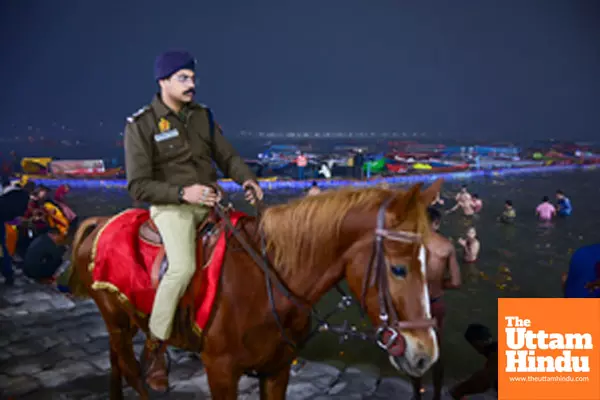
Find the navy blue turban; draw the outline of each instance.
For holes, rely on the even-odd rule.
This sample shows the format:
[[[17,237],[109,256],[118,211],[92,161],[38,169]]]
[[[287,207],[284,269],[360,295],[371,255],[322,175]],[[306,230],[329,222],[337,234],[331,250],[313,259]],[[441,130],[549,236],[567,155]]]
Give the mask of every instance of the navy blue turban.
[[[154,70],[154,76],[156,81],[158,81],[169,77],[178,71],[184,69],[195,70],[196,61],[190,53],[185,51],[167,51],[158,56],[155,61]]]

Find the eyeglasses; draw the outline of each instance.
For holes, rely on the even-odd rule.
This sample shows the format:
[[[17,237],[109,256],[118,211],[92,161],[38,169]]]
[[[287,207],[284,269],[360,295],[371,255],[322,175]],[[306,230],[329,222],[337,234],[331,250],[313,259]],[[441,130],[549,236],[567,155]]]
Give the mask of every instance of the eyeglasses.
[[[182,84],[189,83],[196,84],[198,83],[198,79],[192,76],[191,76],[183,74],[181,75],[176,75],[172,78],[175,80],[180,83],[184,83]]]

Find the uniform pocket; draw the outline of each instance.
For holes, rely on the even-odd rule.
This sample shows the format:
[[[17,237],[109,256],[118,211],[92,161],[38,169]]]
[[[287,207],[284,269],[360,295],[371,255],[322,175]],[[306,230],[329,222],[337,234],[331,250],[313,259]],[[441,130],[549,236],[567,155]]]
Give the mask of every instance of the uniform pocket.
[[[163,162],[167,162],[177,158],[179,158],[187,153],[189,154],[190,147],[186,140],[180,135],[166,138],[158,138],[161,140],[157,140],[155,135],[155,147],[156,145],[158,159]]]

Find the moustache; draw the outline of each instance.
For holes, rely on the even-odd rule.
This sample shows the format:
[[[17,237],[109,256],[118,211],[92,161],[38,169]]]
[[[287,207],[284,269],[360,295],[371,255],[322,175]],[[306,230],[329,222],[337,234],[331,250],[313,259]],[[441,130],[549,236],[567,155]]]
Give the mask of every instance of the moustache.
[[[195,89],[190,89],[186,91],[185,90],[184,95],[191,95],[189,94],[194,95],[195,93]]]

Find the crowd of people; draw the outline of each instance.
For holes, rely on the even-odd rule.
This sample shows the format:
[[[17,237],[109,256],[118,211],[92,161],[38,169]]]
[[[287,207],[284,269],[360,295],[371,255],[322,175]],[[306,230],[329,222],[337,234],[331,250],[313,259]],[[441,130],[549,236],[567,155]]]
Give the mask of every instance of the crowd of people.
[[[549,222],[556,216],[567,217],[572,214],[573,208],[570,200],[561,189],[556,191],[556,204],[551,204],[549,196],[543,196],[542,201],[535,209],[536,216],[543,222]],[[466,185],[462,185],[460,192],[455,197],[456,204],[445,213],[452,213],[460,209],[465,217],[473,217],[479,214],[483,208],[483,202],[479,195],[469,193]],[[504,208],[498,217],[498,221],[508,224],[514,223],[517,217],[517,213],[512,200],[509,199],[504,202]],[[445,200],[438,196],[432,205],[439,208],[445,204]]]
[[[445,313],[443,305],[443,294],[445,289],[458,289],[461,285],[461,275],[454,244],[438,232],[443,213],[441,210],[446,203],[439,195],[427,209],[433,234],[427,246],[428,250],[427,278],[429,283],[432,315],[438,320],[437,334],[441,344]],[[465,396],[484,392],[492,388],[497,389],[497,343],[488,327],[480,324],[470,324],[466,330],[465,338],[477,352],[484,356],[486,360],[483,366],[469,378],[451,388],[448,394],[455,399],[461,399]],[[572,256],[568,272],[563,274],[562,278],[564,298],[600,298],[600,243],[579,248]],[[547,223],[555,217],[568,217],[573,213],[573,207],[570,200],[562,190],[556,190],[556,204],[552,204],[548,196],[543,196],[542,201],[535,209],[535,214],[541,222]],[[468,220],[475,218],[483,208],[483,202],[478,195],[470,193],[464,184],[455,198],[456,204],[444,213],[449,214],[460,209]],[[470,225],[467,229],[465,238],[459,238],[457,243],[463,254],[462,261],[465,266],[477,262],[481,246],[475,227]],[[433,368],[434,399],[440,399],[443,383],[443,357]],[[503,209],[498,218],[499,222],[510,224],[518,217],[512,200],[506,200]],[[414,380],[414,392],[417,398],[422,390],[418,380]]]
[[[296,178],[302,180],[313,178],[323,178],[328,179],[332,178],[334,165],[337,165],[334,160],[323,160],[319,162],[312,160],[302,151],[298,151],[293,161],[297,173]],[[356,179],[364,179],[364,174],[363,167],[367,159],[362,149],[357,149],[349,152],[346,164],[342,166],[346,168],[346,174]],[[258,174],[259,178],[263,175],[261,167],[261,173]]]
[[[14,282],[14,266],[21,267],[25,275],[33,279],[43,282],[53,281],[60,271],[67,248],[67,244],[77,225],[78,219],[77,215],[67,203],[66,197],[71,189],[66,185],[62,185],[53,193],[51,189],[43,185],[37,185],[32,181],[22,182],[17,180],[11,181],[7,178],[2,178],[2,191],[0,195],[0,236],[1,250],[0,254],[4,283],[11,286]]]
[[[446,310],[443,293],[447,290],[459,289],[461,285],[461,270],[458,259],[466,266],[474,264],[478,261],[481,247],[475,226],[469,226],[466,230],[465,235],[457,240],[456,245],[449,239],[443,236],[439,231],[443,215],[447,215],[459,210],[469,221],[477,218],[484,208],[484,202],[478,195],[469,193],[467,186],[463,185],[454,198],[456,204],[444,211],[447,200],[438,195],[427,209],[432,234],[427,244],[428,255],[427,266],[427,274],[431,312],[438,322],[436,330],[439,342],[442,343]],[[449,395],[455,399],[461,399],[466,396],[485,392],[491,389],[497,389],[497,354],[498,345],[489,328],[483,325],[475,323],[468,326],[464,336],[467,342],[486,359],[484,363],[472,376],[449,389]],[[598,273],[591,277],[589,266],[581,267],[580,259],[598,259],[598,254],[590,256],[588,248],[583,248],[574,254],[569,274],[564,273],[565,297],[593,297],[592,291],[600,289],[600,270],[597,263]],[[556,190],[556,205],[552,204],[548,196],[544,196],[542,202],[534,210],[540,221],[547,222],[557,216],[566,217],[572,214],[571,200],[560,190]],[[442,356],[433,368],[433,399],[441,399],[444,377],[444,360]],[[506,200],[498,218],[499,223],[512,224],[516,219],[517,213],[511,200]],[[420,398],[423,391],[420,379],[412,379],[415,398]],[[306,193],[307,197],[317,195],[322,191],[314,181]],[[590,246],[598,253],[600,246]],[[573,290],[568,288],[580,286],[580,290]],[[379,185],[388,188],[387,185]]]

